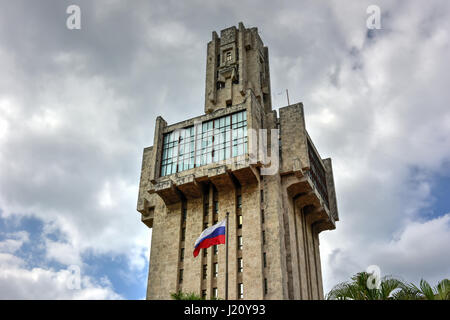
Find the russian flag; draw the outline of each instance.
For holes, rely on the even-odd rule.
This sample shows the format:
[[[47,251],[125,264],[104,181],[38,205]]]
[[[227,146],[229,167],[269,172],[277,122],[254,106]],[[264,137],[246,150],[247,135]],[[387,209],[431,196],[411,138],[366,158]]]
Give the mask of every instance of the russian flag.
[[[225,239],[226,219],[225,219],[206,229],[202,232],[200,236],[195,242],[193,254],[195,258],[199,253],[200,249],[205,249],[211,246],[219,244],[225,244]]]

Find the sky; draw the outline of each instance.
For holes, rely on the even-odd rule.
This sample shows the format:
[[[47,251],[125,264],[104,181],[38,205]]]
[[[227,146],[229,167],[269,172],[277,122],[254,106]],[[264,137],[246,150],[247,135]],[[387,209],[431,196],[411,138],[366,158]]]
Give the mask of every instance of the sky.
[[[450,70],[450,2],[446,1],[297,1],[126,1],[0,0],[0,299],[145,299],[151,232],[141,221],[136,206],[143,148],[152,145],[156,117],[160,115],[170,124],[203,114],[207,41],[211,40],[211,33],[243,22],[246,27],[258,27],[261,38],[269,49],[273,108],[277,109],[287,104],[284,92],[288,88],[291,103],[304,102],[307,129],[322,157],[332,157],[340,220],[335,230],[321,232],[320,239],[324,291],[373,265],[379,266],[382,276],[391,275],[416,284],[422,277],[433,285],[450,275]],[[81,29],[67,29],[68,5],[79,5],[81,12]],[[381,12],[380,29],[367,29],[367,7],[376,4]]]

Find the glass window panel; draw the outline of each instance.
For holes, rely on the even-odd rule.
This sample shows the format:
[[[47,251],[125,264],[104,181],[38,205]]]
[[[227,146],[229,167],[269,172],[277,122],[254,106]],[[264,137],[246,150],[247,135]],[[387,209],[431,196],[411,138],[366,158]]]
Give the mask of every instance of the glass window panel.
[[[182,156],[184,152],[184,145],[180,145],[179,155],[180,154]]]
[[[165,134],[163,138],[163,148],[161,166],[161,176],[172,174],[181,171],[190,169],[216,161],[221,161],[236,156],[241,155],[247,152],[247,131],[246,112],[242,111],[237,113],[223,117],[214,119],[200,124]]]
[[[243,146],[244,145],[240,144],[238,146],[238,155],[242,155],[243,153]]]

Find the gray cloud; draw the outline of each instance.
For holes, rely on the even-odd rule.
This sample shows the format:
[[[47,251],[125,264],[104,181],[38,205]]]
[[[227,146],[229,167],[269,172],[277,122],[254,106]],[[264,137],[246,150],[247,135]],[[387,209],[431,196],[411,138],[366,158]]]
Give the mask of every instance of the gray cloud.
[[[371,1],[356,1],[344,4],[316,1],[283,1],[266,3],[261,10],[261,1],[234,2],[194,1],[136,1],[132,4],[119,1],[77,1],[82,11],[82,30],[70,31],[65,28],[65,9],[72,1],[2,1],[0,13],[0,157],[0,207],[3,215],[35,215],[62,233],[66,241],[47,241],[47,258],[69,264],[87,252],[129,255],[130,265],[139,269],[146,264],[149,234],[135,210],[142,149],[152,144],[155,117],[160,114],[171,124],[203,113],[206,44],[212,32],[243,21],[246,26],[257,26],[270,51],[273,103],[276,108],[286,105],[285,96],[275,94],[288,88],[291,102],[304,101],[307,127],[322,156],[333,158],[341,220],[334,231],[321,234],[322,255],[325,289],[372,264],[379,264],[383,270],[413,278],[417,272],[434,279],[449,273],[447,269],[431,269],[421,262],[416,269],[406,269],[418,255],[407,253],[411,245],[403,238],[393,242],[393,235],[408,236],[418,221],[424,229],[433,226],[422,219],[422,211],[430,207],[433,194],[431,175],[445,172],[445,164],[450,159],[449,66],[449,3],[442,1],[378,2],[383,14],[381,28],[367,36],[366,9]],[[449,246],[442,245],[428,263]],[[440,229],[444,238],[449,229]],[[389,255],[398,257],[394,264]]]

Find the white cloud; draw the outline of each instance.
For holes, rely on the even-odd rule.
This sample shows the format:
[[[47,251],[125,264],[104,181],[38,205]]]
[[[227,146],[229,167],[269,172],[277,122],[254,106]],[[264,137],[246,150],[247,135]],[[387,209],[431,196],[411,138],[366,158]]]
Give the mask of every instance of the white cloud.
[[[80,254],[91,249],[98,253],[129,254],[130,248],[136,245],[141,246],[131,251],[145,250],[147,246],[148,232],[146,228],[139,220],[139,216],[135,209],[141,154],[141,150],[137,145],[132,151],[128,142],[129,134],[121,130],[121,114],[126,110],[127,102],[115,96],[107,87],[105,81],[99,78],[87,79],[70,77],[60,80],[49,76],[48,81],[36,99],[33,110],[28,113],[28,106],[16,99],[2,105],[14,110],[13,116],[6,118],[11,127],[16,128],[15,134],[8,139],[1,142],[2,154],[0,158],[2,193],[0,197],[2,216],[7,217],[13,214],[32,214],[60,231],[66,239],[64,243],[52,241],[47,242],[48,256],[60,262],[80,263]],[[126,154],[131,151],[132,156]]]
[[[436,283],[445,277],[450,275],[450,242],[450,213],[428,221],[407,223],[404,229],[393,239],[389,242],[382,245],[377,244],[367,251],[372,252],[372,258],[374,262],[379,262],[383,267],[387,273],[392,272],[401,273],[400,275],[407,279],[413,280],[417,282],[426,274],[427,276],[426,280],[432,283]]]
[[[16,255],[23,244],[29,241],[29,234],[24,231],[5,234],[5,239],[0,242],[0,299],[119,299],[123,298],[119,294],[115,293],[108,278],[104,277],[98,280],[98,281],[82,273],[83,268],[80,260],[75,259],[68,254],[64,245],[47,241],[47,254],[53,255],[53,258],[69,266],[65,269],[56,270],[52,268],[48,268],[38,267],[30,268],[28,262]],[[71,263],[78,264],[74,267],[80,271],[79,278],[74,278],[77,274],[72,271]],[[80,287],[73,286],[74,280],[79,279]]]
[[[356,243],[347,243],[337,246],[326,242],[322,247],[322,255],[325,259],[324,263],[330,266],[325,276],[327,290],[340,281],[348,281],[351,275],[365,270],[370,265],[378,265],[383,275],[391,275],[409,282],[418,283],[422,278],[434,285],[450,275],[450,256],[446,253],[450,252],[450,213],[428,221],[405,223],[405,227],[394,234],[392,239],[374,239],[370,242]]]
[[[65,269],[58,270],[38,268],[27,269],[23,260],[10,254],[0,254],[0,299],[83,299],[87,300],[94,299],[121,299],[123,298],[114,291],[110,284],[106,283],[98,283],[88,276],[81,275],[81,284],[80,289],[70,289],[73,273]]]
[[[29,233],[25,231],[18,231],[20,232],[8,233],[4,235],[6,239],[2,241],[0,241],[0,253],[13,253],[20,249],[20,248],[23,244],[29,240]]]
[[[65,265],[76,265],[81,266],[83,263],[81,258],[80,253],[76,247],[69,243],[65,243],[46,239],[45,248],[46,246],[46,257],[47,259],[56,261]]]
[[[307,127],[322,156],[332,156],[341,221],[337,223],[337,230],[321,234],[321,252],[323,264],[325,292],[338,282],[349,279],[352,274],[364,270],[369,264],[379,264],[381,269],[413,281],[420,277],[431,279],[448,276],[448,270],[439,255],[444,255],[445,247],[424,242],[433,254],[428,260],[435,261],[436,269],[432,270],[422,263],[421,258],[398,243],[390,241],[397,232],[422,223],[424,212],[431,207],[433,195],[433,174],[445,174],[446,164],[450,158],[450,110],[448,106],[450,94],[445,85],[450,82],[450,64],[438,62],[445,61],[450,54],[447,33],[441,30],[450,28],[448,3],[436,1],[427,7],[418,1],[396,4],[384,2],[380,5],[383,12],[388,14],[382,18],[383,29],[374,32],[375,38],[365,39],[352,51],[348,46],[330,60],[320,60],[323,64],[316,73],[321,75],[321,79],[308,83],[300,83],[295,86],[311,88],[302,99],[305,105]],[[334,10],[345,18],[345,29],[357,29],[362,20],[357,11],[362,5],[350,5],[343,9],[338,4]],[[396,264],[392,264],[378,256],[377,244],[386,252],[393,249]],[[334,79],[328,79],[327,74],[320,71],[336,64],[340,66]],[[412,272],[402,268],[406,266],[419,266]],[[446,239],[445,233],[439,232],[437,238]],[[355,14],[343,14],[350,11]]]

